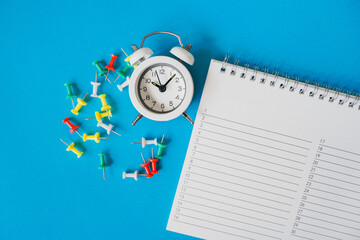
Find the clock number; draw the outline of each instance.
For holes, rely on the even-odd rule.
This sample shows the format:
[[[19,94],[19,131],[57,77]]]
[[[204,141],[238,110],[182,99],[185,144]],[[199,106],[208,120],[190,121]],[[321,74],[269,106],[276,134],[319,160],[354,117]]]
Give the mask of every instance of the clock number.
[[[156,103],[156,101],[153,101],[152,102],[154,107]]]
[[[177,95],[175,99],[179,100],[179,95]]]
[[[160,69],[159,72],[161,74],[165,74],[165,69]]]
[[[146,92],[147,91],[147,87],[143,87],[143,91]]]
[[[178,86],[178,91],[182,91],[183,87],[182,89],[182,86]]]
[[[169,101],[169,106],[173,106],[173,101]]]
[[[165,108],[165,104],[163,103],[160,105],[163,110]]]
[[[151,79],[150,78],[146,78],[145,81],[145,83],[151,83]]]
[[[150,100],[150,95],[146,95],[146,100]]]
[[[179,77],[176,77],[175,80],[176,83],[179,83]]]

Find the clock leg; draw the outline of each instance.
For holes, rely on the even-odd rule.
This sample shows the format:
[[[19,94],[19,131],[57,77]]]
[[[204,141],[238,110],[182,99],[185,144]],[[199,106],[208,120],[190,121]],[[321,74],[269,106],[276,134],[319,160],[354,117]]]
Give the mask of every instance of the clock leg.
[[[186,112],[184,112],[183,111],[182,116],[186,119],[192,124],[194,124],[194,122]]]
[[[143,116],[144,115],[138,114],[134,121],[132,123],[133,127]]]

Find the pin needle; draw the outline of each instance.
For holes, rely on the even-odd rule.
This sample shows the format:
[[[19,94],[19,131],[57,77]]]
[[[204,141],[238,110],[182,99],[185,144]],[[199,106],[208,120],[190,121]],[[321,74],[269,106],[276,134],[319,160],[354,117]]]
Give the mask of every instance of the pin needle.
[[[84,95],[83,100],[84,100],[88,93],[88,92]]]
[[[70,145],[68,144],[64,141],[64,140],[60,138],[61,141],[68,146]]]
[[[124,48],[121,48],[121,49],[127,57],[129,57],[127,53],[122,49]]]
[[[144,162],[145,164],[146,162],[142,153],[141,154],[142,158]]]

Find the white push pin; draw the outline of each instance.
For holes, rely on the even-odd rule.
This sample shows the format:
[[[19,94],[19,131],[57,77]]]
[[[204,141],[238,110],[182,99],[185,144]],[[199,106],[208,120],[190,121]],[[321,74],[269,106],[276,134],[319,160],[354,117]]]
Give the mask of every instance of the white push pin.
[[[142,144],[142,148],[143,148],[147,145],[155,144],[153,145],[157,146],[157,141],[156,137],[154,140],[146,140],[146,139],[142,137],[142,141],[140,142],[133,142],[130,144]]]
[[[135,178],[133,179],[137,181],[138,180],[138,176],[146,176],[146,174],[139,174],[139,172],[137,170],[133,173],[126,173],[124,170],[123,175],[123,179],[130,177],[131,178]]]
[[[99,82],[97,82],[97,70],[96,73],[95,82],[91,82],[91,85],[93,85],[93,93],[89,96],[94,97],[98,97],[97,93],[98,87],[99,86],[102,84]]]
[[[125,81],[120,85],[117,85],[118,89],[122,92],[124,88],[128,86],[129,84],[130,79],[129,76],[127,76]]]
[[[110,132],[113,132],[118,135],[121,136],[120,134],[112,130],[114,126],[114,125],[111,124],[107,125],[105,124],[101,121],[100,120],[97,124],[97,127],[101,127],[105,129],[106,130],[108,135],[110,135]]]

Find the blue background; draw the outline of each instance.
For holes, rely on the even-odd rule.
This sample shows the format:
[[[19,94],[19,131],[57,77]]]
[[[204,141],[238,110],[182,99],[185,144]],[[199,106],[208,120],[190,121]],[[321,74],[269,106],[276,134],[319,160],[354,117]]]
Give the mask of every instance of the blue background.
[[[283,72],[298,73],[302,76],[353,89],[360,89],[360,1],[330,1],[102,1],[0,1],[1,51],[0,55],[1,81],[1,121],[0,218],[0,239],[190,239],[190,237],[166,231],[165,229],[191,132],[192,126],[181,117],[175,120],[163,123],[143,119],[134,127],[130,124],[137,114],[130,102],[127,89],[121,93],[115,86],[105,82],[98,91],[108,94],[108,103],[113,106],[115,131],[120,132],[123,136],[110,135],[110,139],[99,143],[83,142],[76,134],[70,135],[68,127],[60,122],[69,115],[75,123],[81,124],[80,133],[98,131],[95,120],[84,121],[84,117],[91,117],[100,106],[100,100],[87,97],[88,104],[76,118],[70,113],[71,101],[66,99],[65,82],[75,83],[75,93],[82,97],[86,92],[92,90],[90,82],[94,80],[95,68],[91,63],[98,58],[107,64],[111,53],[118,54],[124,59],[121,47],[131,54],[131,43],[139,45],[143,36],[153,31],[166,30],[179,33],[185,43],[191,43],[193,47],[191,51],[195,57],[195,65],[189,68],[193,76],[196,89],[194,99],[188,110],[190,117],[195,117],[209,63],[211,58],[222,60],[226,52],[231,54],[231,63],[237,58],[252,63],[258,63],[278,68]],[[165,156],[160,162],[161,172],[150,180],[141,179],[137,182],[130,179],[122,180],[122,171],[133,171],[139,168],[141,151],[149,158],[151,147],[142,149],[140,145],[129,145],[133,141],[139,141],[143,135],[148,138],[159,137],[166,133],[165,142],[169,144]],[[156,55],[168,54],[172,46],[177,45],[176,39],[168,36],[155,36],[146,40],[145,45],[153,49]],[[73,141],[86,152],[80,159],[65,151],[66,147],[59,139],[60,137],[69,143]],[[106,151],[111,166],[106,171],[107,179],[103,181],[97,154]]]

